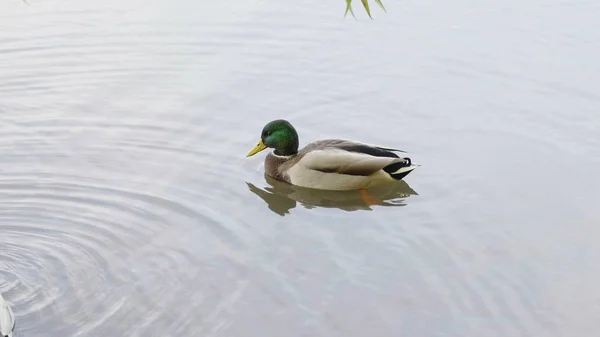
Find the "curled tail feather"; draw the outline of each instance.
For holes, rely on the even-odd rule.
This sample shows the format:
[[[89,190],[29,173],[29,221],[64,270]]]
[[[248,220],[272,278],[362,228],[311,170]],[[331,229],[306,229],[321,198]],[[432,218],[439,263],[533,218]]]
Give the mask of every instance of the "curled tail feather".
[[[412,163],[411,158],[405,157],[402,161],[398,161],[388,165],[382,169],[387,173],[393,178],[397,180],[400,180],[409,174],[414,168],[411,169]]]

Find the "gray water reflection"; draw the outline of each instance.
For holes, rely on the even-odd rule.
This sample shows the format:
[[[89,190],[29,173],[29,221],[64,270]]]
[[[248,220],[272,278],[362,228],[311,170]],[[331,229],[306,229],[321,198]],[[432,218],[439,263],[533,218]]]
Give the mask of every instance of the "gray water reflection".
[[[346,211],[371,210],[376,206],[382,206],[386,207],[395,206],[405,206],[407,197],[418,195],[405,181],[401,181],[396,184],[375,187],[367,190],[368,195],[364,199],[359,191],[329,191],[310,189],[292,185],[278,181],[266,175],[265,179],[269,186],[262,188],[258,188],[253,184],[248,182],[248,187],[251,192],[255,194],[266,202],[269,209],[275,213],[283,216],[290,213],[291,209],[295,208],[298,203],[308,209],[316,207],[330,208],[334,208]]]
[[[183,336],[243,336],[422,337],[593,336],[600,328],[599,222],[600,120],[600,36],[597,1],[562,0],[498,1],[385,1],[387,14],[374,10],[374,21],[357,11],[358,20],[343,17],[343,0],[311,1],[28,0],[30,6],[17,1],[0,1],[0,291],[16,312],[18,337]],[[403,149],[422,166],[391,191],[381,190],[379,205],[366,206],[357,194],[310,192],[274,183],[264,177],[263,157],[244,158],[265,123],[278,117],[290,120],[299,132],[301,146],[318,139],[338,137]]]

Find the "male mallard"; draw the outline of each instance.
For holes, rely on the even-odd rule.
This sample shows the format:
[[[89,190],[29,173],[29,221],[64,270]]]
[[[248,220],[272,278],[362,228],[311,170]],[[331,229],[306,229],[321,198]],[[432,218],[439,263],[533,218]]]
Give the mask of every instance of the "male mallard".
[[[12,337],[15,326],[14,315],[9,305],[4,299],[0,293],[0,336],[5,337]]]
[[[267,148],[274,148],[274,151],[268,154],[265,159],[265,170],[267,175],[275,179],[299,186],[318,189],[331,190],[345,190],[364,189],[377,185],[397,181],[403,178],[418,166],[411,163],[410,158],[401,158],[393,151],[404,152],[400,150],[378,147],[347,140],[335,139],[320,140],[309,144],[299,151],[299,144],[298,135],[295,129],[288,121],[279,119],[270,122],[263,128],[260,142],[246,155],[249,157]]]

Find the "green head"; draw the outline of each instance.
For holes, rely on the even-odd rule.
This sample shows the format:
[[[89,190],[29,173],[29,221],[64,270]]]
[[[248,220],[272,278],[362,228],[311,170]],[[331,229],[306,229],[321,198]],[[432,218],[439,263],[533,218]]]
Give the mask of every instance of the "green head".
[[[275,148],[274,154],[284,156],[294,155],[297,154],[299,145],[298,134],[292,125],[286,120],[279,119],[270,122],[263,128],[260,141],[247,155],[247,157],[251,156],[267,148]]]

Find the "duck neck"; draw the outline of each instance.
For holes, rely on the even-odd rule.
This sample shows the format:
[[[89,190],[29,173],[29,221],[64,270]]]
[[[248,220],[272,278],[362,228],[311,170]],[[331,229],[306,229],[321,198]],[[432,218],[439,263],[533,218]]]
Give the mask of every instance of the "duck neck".
[[[278,156],[293,156],[297,155],[298,151],[298,140],[296,139],[292,142],[287,143],[285,147],[277,148],[274,150],[274,154]]]

